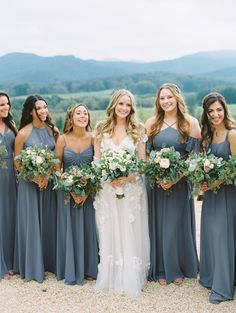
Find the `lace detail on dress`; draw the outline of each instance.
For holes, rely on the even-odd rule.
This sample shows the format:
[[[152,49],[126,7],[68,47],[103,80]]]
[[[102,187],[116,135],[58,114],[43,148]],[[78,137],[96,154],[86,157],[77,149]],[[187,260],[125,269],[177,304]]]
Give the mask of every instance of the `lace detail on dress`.
[[[141,290],[146,281],[146,277],[149,266],[149,243],[148,224],[147,201],[146,191],[142,177],[138,177],[137,179],[123,186],[125,195],[124,199],[116,199],[115,190],[108,182],[103,182],[103,188],[97,195],[94,203],[96,218],[100,251],[100,261],[96,288],[101,289],[111,290],[132,295],[137,295]],[[127,150],[131,153],[136,152],[136,147],[131,138],[127,136],[123,140],[119,145],[115,145],[110,138],[103,138],[101,145],[101,152],[105,151],[108,149]]]

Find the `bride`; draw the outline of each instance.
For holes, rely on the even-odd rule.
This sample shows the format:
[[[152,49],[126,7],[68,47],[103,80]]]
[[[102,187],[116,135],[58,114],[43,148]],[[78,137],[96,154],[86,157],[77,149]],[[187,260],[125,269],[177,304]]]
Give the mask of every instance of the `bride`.
[[[114,180],[110,183],[104,181],[103,188],[96,197],[94,203],[96,218],[96,222],[98,233],[100,261],[96,286],[97,289],[109,290],[130,295],[137,295],[144,286],[149,265],[149,241],[148,226],[147,203],[145,186],[141,176],[132,174],[127,177],[124,177]],[[127,150],[132,153],[136,153],[139,159],[145,159],[145,132],[144,127],[135,119],[135,103],[134,96],[128,91],[123,89],[115,92],[112,96],[109,104],[107,108],[107,115],[105,119],[98,124],[96,129],[95,150],[95,162],[99,159],[102,153],[107,150]],[[124,189],[125,198],[121,199],[116,199],[116,189],[121,187]]]

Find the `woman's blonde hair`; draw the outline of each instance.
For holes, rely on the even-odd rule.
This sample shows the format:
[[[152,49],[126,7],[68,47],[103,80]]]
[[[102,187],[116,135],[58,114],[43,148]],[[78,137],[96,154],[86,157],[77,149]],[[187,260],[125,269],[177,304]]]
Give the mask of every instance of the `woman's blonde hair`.
[[[82,103],[78,103],[69,107],[69,109],[67,111],[65,120],[63,129],[63,133],[70,133],[73,129],[73,117],[76,109],[81,106],[85,107],[88,113],[88,123],[86,127],[86,130],[89,131],[91,130],[91,120],[90,113],[86,105]]]
[[[142,127],[141,123],[139,123],[136,117],[136,106],[135,99],[132,93],[126,89],[122,89],[115,91],[112,95],[108,106],[106,110],[107,116],[107,117],[96,125],[96,140],[100,143],[105,133],[110,135],[111,136],[113,135],[116,124],[116,116],[115,109],[120,100],[122,96],[127,96],[130,98],[131,104],[131,110],[129,115],[127,116],[126,121],[126,129],[127,133],[133,140],[136,143],[139,137],[140,132],[143,127]]]
[[[167,89],[171,91],[177,102],[177,128],[182,138],[182,142],[185,143],[190,132],[190,123],[188,117],[189,117],[188,112],[188,110],[183,97],[180,90],[178,86],[172,83],[165,83],[160,86],[160,87],[157,93],[154,106],[154,119],[155,117],[153,124],[151,125],[149,137],[152,138],[158,133],[160,132],[162,126],[164,121],[165,113],[163,109],[161,108],[160,103],[160,96],[161,92],[163,89]]]

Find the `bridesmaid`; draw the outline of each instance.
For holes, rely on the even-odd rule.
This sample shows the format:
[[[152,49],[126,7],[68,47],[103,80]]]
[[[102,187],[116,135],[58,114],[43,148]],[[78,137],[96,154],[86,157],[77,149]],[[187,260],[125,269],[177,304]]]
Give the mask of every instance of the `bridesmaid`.
[[[211,290],[209,299],[211,303],[217,304],[223,301],[232,300],[234,296],[234,287],[236,283],[236,202],[235,197],[236,191],[236,187],[232,185],[221,185],[217,195],[210,189],[220,184],[219,180],[211,186],[203,185],[201,190],[204,191],[202,210],[201,223],[200,270],[200,283],[205,287]],[[201,120],[202,124],[202,133],[201,148],[212,153],[216,156],[228,160],[229,156],[236,154],[236,134],[235,123],[231,118],[228,111],[227,105],[223,96],[217,93],[209,93],[203,100],[203,111]]]
[[[57,240],[57,278],[61,279],[65,278],[65,283],[70,285],[79,284],[83,284],[85,279],[90,280],[96,279],[97,275],[98,259],[98,251],[95,221],[95,213],[93,205],[93,199],[89,196],[77,196],[71,193],[70,202],[65,202],[62,192],[58,191],[58,225]],[[56,147],[56,151],[62,162],[64,170],[73,165],[80,165],[84,163],[91,163],[93,159],[93,139],[90,124],[90,114],[87,108],[84,104],[79,103],[74,105],[68,109],[63,131],[65,133],[59,137]],[[75,203],[79,204],[79,208],[75,208]]]
[[[26,280],[36,280],[41,283],[44,278],[44,271],[55,272],[56,267],[56,192],[52,190],[52,182],[43,177],[39,177],[36,181],[28,182],[23,180],[19,180],[17,206],[16,235],[15,255],[14,260],[14,270],[20,273],[21,277]],[[19,131],[15,143],[15,155],[18,155],[22,149],[35,145],[47,148],[53,150],[55,146],[55,142],[58,136],[58,132],[51,120],[46,102],[40,95],[30,95],[25,101],[22,112]],[[16,169],[19,169],[17,162]]]
[[[188,182],[182,177],[178,182],[174,181],[170,184],[161,183],[161,188],[157,188],[151,189],[147,184],[148,194],[149,216],[149,230],[151,246],[151,264],[149,274],[149,280],[158,281],[162,286],[172,282],[178,285],[182,285],[184,277],[195,278],[198,272],[198,262],[195,238],[195,220],[194,203],[189,190]],[[163,144],[167,147],[173,146],[182,156],[186,156],[190,152],[198,148],[198,140],[200,137],[200,128],[196,119],[187,113],[187,108],[178,86],[170,83],[164,83],[159,89],[155,103],[155,115],[146,121],[146,126],[151,149],[160,150]],[[172,192],[167,194],[166,190],[171,188]]]
[[[15,173],[13,165],[13,156],[14,142],[17,131],[11,113],[10,114],[11,105],[9,97],[5,92],[0,91],[0,145],[6,146],[8,153],[6,160],[6,167],[0,169],[0,278],[3,277],[9,279],[12,274],[13,264],[14,243],[15,227],[15,217],[16,195],[16,184]]]

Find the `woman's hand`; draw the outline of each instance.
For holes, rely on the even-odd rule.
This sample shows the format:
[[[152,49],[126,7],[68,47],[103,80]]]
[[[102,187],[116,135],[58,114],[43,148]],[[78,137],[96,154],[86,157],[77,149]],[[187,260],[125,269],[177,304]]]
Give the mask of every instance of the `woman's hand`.
[[[171,188],[175,183],[176,185],[176,181],[171,182],[173,183],[167,183],[161,182],[160,185],[162,188],[162,189],[167,190]]]
[[[206,182],[203,182],[203,183],[200,190],[203,192],[214,189],[221,185],[223,182],[223,180],[216,180],[214,183],[209,186],[208,186]]]
[[[46,189],[46,188],[48,184],[48,179],[42,176],[39,176],[35,177],[32,181],[37,184],[40,189]]]
[[[73,192],[71,192],[71,195],[74,200],[76,204],[81,205],[83,205],[87,198],[87,196],[79,196],[77,195]]]
[[[136,179],[137,175],[136,173],[132,173],[127,176],[129,177],[120,177],[117,179],[115,179],[110,183],[113,188],[119,188]]]

